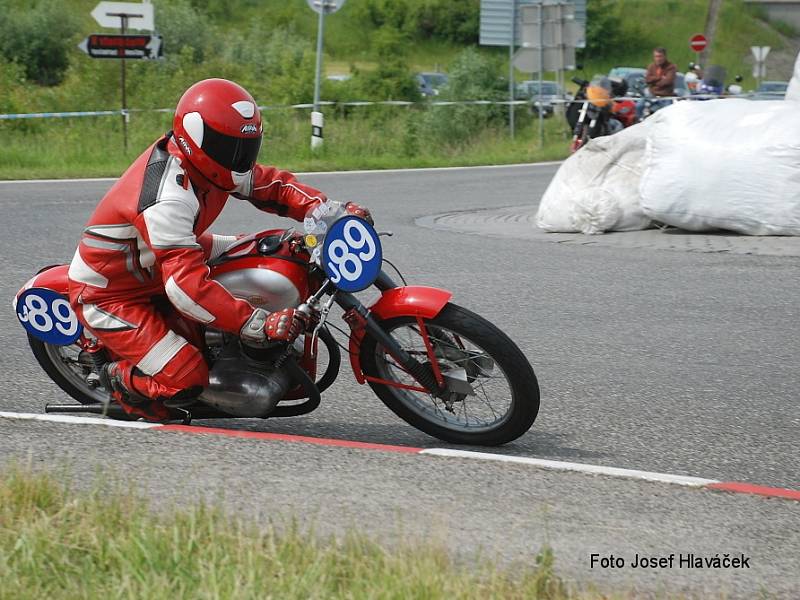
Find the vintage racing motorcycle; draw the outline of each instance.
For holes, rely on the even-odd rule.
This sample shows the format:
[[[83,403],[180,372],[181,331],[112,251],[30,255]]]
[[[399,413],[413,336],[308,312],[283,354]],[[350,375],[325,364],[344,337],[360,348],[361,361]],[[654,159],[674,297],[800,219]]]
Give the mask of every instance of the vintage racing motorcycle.
[[[320,405],[321,395],[337,378],[341,360],[340,345],[330,328],[344,332],[350,338],[344,347],[357,382],[369,384],[377,396],[399,417],[424,432],[448,442],[479,445],[501,445],[522,436],[534,424],[539,408],[539,386],[531,365],[515,343],[490,322],[451,302],[451,292],[432,287],[397,285],[384,270],[380,235],[367,221],[346,213],[340,203],[329,201],[314,208],[304,219],[303,230],[271,230],[242,237],[223,255],[209,262],[212,277],[235,295],[269,311],[295,307],[308,315],[313,326],[293,343],[268,343],[258,347],[246,345],[236,336],[185,319],[166,302],[162,308],[174,329],[203,351],[210,368],[209,385],[189,409],[172,409],[177,419],[268,418],[308,414]],[[80,324],[68,301],[67,265],[48,267],[32,278],[15,297],[14,306],[37,361],[53,381],[80,404],[47,404],[46,412],[87,412],[119,419],[131,419],[100,384],[99,369],[114,357]],[[368,307],[355,295],[373,286],[381,293]],[[339,312],[350,332],[332,325],[333,312]]]

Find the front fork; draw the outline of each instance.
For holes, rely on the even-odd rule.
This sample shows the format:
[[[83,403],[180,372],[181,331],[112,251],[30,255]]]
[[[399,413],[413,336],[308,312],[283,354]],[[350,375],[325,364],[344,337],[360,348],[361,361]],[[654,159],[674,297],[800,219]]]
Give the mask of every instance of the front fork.
[[[344,318],[353,331],[350,348],[351,353],[359,351],[361,341],[365,335],[371,335],[397,363],[420,383],[426,392],[438,397],[444,393],[445,389],[444,381],[438,366],[438,360],[434,355],[422,318],[418,318],[418,323],[430,357],[430,365],[422,364],[402,348],[383,328],[367,308],[352,294],[339,291],[336,294],[336,302],[345,312]],[[399,287],[387,274],[382,271],[374,284],[382,292]],[[371,378],[360,373],[354,373],[361,384]],[[353,338],[359,343],[352,343]]]
[[[337,296],[337,302],[345,311],[345,319],[354,330],[362,327],[366,335],[371,335],[399,365],[418,381],[423,387],[425,391],[435,396],[440,396],[444,390],[443,381],[441,376],[437,377],[438,365],[434,356],[432,364],[437,366],[433,367],[421,363],[405,351],[381,326],[366,307],[351,294],[339,292]],[[424,339],[429,340],[423,324],[421,331]],[[363,378],[368,381],[368,376]],[[430,344],[426,342],[426,347]]]

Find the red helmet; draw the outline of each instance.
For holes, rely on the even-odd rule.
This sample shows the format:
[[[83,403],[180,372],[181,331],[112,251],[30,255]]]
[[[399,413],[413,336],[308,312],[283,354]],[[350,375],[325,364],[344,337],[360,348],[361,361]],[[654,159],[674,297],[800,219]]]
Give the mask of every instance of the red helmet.
[[[238,84],[222,79],[207,79],[194,84],[183,95],[177,105],[173,125],[174,134],[179,147],[189,162],[214,185],[227,191],[232,191],[241,183],[247,180],[256,161],[262,140],[262,124],[260,112],[252,96]]]

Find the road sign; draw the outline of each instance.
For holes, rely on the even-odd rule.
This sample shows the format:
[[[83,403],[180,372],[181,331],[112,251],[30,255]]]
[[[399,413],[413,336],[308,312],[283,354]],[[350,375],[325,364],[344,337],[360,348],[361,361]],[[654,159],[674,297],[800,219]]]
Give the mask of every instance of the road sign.
[[[766,77],[766,69],[765,60],[771,49],[771,47],[767,46],[759,47],[754,45],[751,50],[755,60],[753,68],[753,75],[757,80],[760,85],[760,80]]]
[[[754,46],[751,47],[751,51],[757,63],[763,63],[765,60],[771,49],[771,47],[767,46],[760,47]]]
[[[528,73],[538,72],[541,65],[542,71],[551,71],[570,70],[575,69],[576,58],[574,47],[567,47],[563,48],[544,48],[543,55],[540,62],[540,50],[537,48],[520,48],[514,55],[513,61],[514,67],[520,71]]]
[[[523,38],[522,29],[523,25],[522,21],[523,7],[528,6],[537,6],[541,3],[545,7],[552,6],[557,0],[481,0],[480,7],[479,45],[498,46],[509,46],[512,42],[512,29],[511,25],[513,13],[517,16],[513,40],[518,44]],[[587,0],[565,0],[574,7],[575,20],[578,24],[580,35],[575,44],[577,48],[585,48],[586,8]]]
[[[307,0],[307,3],[311,9],[320,14],[324,3],[325,14],[331,14],[341,9],[345,2],[345,0]]]
[[[124,16],[126,23],[125,28],[152,31],[154,27],[154,11],[153,6],[149,1],[140,3],[130,2],[118,2],[102,1],[92,10],[91,15],[101,27],[119,28],[121,20]]]
[[[139,59],[156,59],[162,57],[162,39],[160,35],[153,35],[92,34],[83,40],[78,47],[92,58],[116,58]]]
[[[581,47],[580,43],[585,42],[585,32],[581,23],[576,20],[574,7],[571,3],[564,1],[559,3],[545,4],[542,10],[542,24],[539,23],[539,9],[536,5],[520,7],[521,19],[521,38],[516,39],[518,43],[525,48],[552,47]],[[540,30],[542,39],[540,40]]]
[[[702,34],[694,34],[690,39],[690,48],[693,52],[698,53],[703,51],[707,47],[708,43],[706,37]]]

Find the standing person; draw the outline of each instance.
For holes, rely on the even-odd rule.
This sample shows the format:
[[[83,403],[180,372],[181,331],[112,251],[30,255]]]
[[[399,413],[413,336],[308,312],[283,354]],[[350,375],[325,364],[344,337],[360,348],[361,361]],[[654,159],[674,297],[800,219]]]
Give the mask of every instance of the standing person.
[[[653,61],[648,67],[646,72],[645,79],[650,95],[657,98],[673,97],[675,92],[674,87],[676,76],[676,65],[668,61],[666,48],[661,47],[656,47],[653,51]],[[668,104],[669,100],[657,100],[651,102],[651,112],[654,112]],[[641,120],[644,107],[647,99],[641,98],[637,104],[637,117]]]

